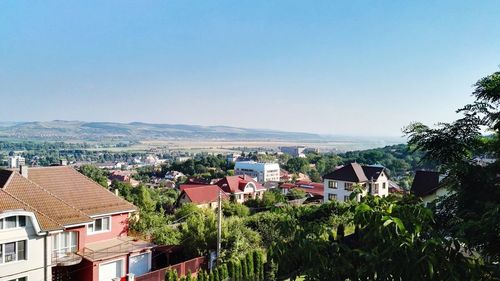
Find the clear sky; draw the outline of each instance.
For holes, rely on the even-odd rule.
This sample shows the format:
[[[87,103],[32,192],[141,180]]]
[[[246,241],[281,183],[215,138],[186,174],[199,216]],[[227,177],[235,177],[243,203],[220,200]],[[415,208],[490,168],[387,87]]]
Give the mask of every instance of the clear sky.
[[[435,122],[453,120],[455,109],[470,101],[471,86],[477,79],[500,69],[500,1],[307,1],[211,1],[207,0],[151,1],[40,1],[2,0],[0,6],[0,121],[45,121],[57,119],[69,120],[198,124],[203,125],[223,125],[349,135],[400,136],[402,127],[413,121]]]

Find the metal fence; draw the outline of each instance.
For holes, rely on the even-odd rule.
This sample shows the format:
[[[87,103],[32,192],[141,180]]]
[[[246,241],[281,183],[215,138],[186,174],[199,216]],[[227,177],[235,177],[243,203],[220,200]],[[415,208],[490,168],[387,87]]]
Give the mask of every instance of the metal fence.
[[[195,274],[200,268],[204,268],[206,264],[206,257],[199,257],[181,263],[169,266],[169,267],[147,273],[143,275],[134,277],[136,281],[163,281],[165,277],[165,272],[171,269],[173,269],[177,271],[178,276],[185,276],[189,272]]]

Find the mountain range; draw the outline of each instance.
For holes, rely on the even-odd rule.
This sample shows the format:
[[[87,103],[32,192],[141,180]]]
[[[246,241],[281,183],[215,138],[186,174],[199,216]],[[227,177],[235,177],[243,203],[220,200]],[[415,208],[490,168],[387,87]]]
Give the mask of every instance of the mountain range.
[[[290,132],[262,129],[252,129],[224,126],[208,126],[192,125],[170,124],[154,124],[137,122],[127,123],[105,122],[93,122],[73,121],[56,120],[45,122],[0,122],[0,139],[7,139],[61,141],[79,140],[80,141],[128,141],[151,140],[192,139],[244,140],[279,140],[312,141],[331,140],[332,138],[328,136],[310,133]]]

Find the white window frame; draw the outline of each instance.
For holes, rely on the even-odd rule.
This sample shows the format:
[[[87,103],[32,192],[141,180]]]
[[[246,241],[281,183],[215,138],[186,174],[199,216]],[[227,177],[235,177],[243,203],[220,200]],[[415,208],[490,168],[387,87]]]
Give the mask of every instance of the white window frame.
[[[338,189],[338,186],[337,181],[328,181],[328,188],[333,189]]]
[[[0,267],[5,265],[9,265],[17,263],[22,262],[28,261],[29,253],[29,240],[27,239],[20,239],[22,240],[18,240],[8,241],[0,243],[0,247],[2,248],[0,256]],[[15,255],[16,259],[12,261],[8,262],[5,262],[5,244],[9,244],[10,243],[15,243]],[[18,247],[17,243],[24,241],[25,243],[25,248],[24,250],[25,254],[25,258],[21,260],[18,259]]]
[[[112,216],[104,216],[102,217],[97,217],[96,219],[95,217],[93,222],[87,225],[87,233],[88,235],[92,235],[104,233],[111,232],[112,228]],[[105,230],[95,231],[95,224],[96,220],[103,219],[105,218],[108,218],[109,222],[108,227],[109,228]],[[92,231],[91,228],[91,224],[92,226]]]
[[[52,236],[52,257],[59,257],[67,255],[67,253],[71,253],[76,252],[78,251],[79,237],[79,232],[75,231],[64,231],[66,232],[61,232],[56,234]],[[61,238],[63,238],[63,234],[65,235],[69,235],[70,236],[65,238],[69,239],[68,247],[67,245],[65,248],[63,243],[64,239]],[[73,232],[76,236],[74,241],[72,241],[72,236]],[[56,246],[55,250],[54,246]],[[54,242],[55,239],[55,244]]]
[[[0,218],[0,231],[5,231],[17,229],[26,227],[27,225],[27,216],[17,215],[13,216],[9,216],[2,218]],[[6,225],[6,219],[11,217],[15,217],[16,218],[14,227],[7,228]],[[24,217],[24,224],[22,227],[20,224],[20,217]]]
[[[99,264],[99,268],[98,277],[100,274],[101,270],[101,266],[107,264],[121,260],[122,274],[125,276],[127,274],[127,270],[126,265],[127,262],[125,258],[116,258],[118,259],[113,259],[100,262]],[[122,275],[121,277],[123,277]]]
[[[145,253],[141,253],[131,254],[128,259],[128,263],[130,266],[130,259],[137,256],[148,254],[149,258],[148,259],[148,272],[150,272],[152,268],[152,252],[143,252]]]
[[[346,183],[348,182],[344,183],[344,189],[348,191],[353,191],[353,188],[354,184],[352,183]]]
[[[338,199],[338,198],[337,194],[333,193],[328,193],[328,200],[331,201],[335,201],[333,200],[337,201]]]
[[[350,201],[349,200],[350,195],[344,195],[344,202]]]

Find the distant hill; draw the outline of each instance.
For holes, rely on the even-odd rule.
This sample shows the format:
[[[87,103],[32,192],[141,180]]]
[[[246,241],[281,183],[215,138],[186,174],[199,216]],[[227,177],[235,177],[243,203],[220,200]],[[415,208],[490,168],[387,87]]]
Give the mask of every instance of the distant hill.
[[[47,122],[0,122],[0,139],[56,140],[103,141],[121,141],[158,140],[181,139],[207,139],[230,140],[281,140],[318,141],[331,139],[332,138],[317,134],[279,131],[259,129],[251,129],[223,126],[209,126],[166,124],[153,124],[137,122],[129,123],[99,122],[66,121],[60,120],[55,120]]]

